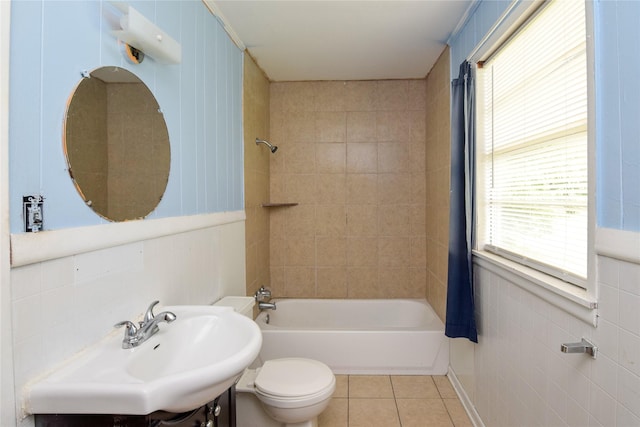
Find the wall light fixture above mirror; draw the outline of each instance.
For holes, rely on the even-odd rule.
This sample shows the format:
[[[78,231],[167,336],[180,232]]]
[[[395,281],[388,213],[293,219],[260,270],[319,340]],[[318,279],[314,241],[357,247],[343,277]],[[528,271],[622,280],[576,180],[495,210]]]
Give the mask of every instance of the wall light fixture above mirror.
[[[69,172],[78,192],[88,206],[101,216],[112,221],[122,221],[144,218],[155,209],[162,198],[167,185],[170,167],[170,146],[168,132],[164,117],[154,96],[147,86],[132,73],[119,67],[109,66],[96,69],[81,80],[69,99],[64,126],[63,144]]]
[[[146,54],[158,62],[168,64],[177,64],[181,62],[181,47],[179,43],[135,9],[126,3],[115,1],[111,2],[122,14],[119,19],[119,23],[121,28],[112,32],[120,41],[126,44],[125,49],[125,53],[130,61],[136,63],[140,63]],[[137,51],[142,52],[144,55],[137,55]]]

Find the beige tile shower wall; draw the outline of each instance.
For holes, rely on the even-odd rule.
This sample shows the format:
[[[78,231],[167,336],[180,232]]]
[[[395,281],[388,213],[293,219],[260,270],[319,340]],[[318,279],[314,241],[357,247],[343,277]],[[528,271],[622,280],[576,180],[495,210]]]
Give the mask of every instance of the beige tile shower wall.
[[[269,163],[271,155],[265,146],[256,146],[255,141],[256,137],[269,139],[269,81],[250,56],[245,54],[244,67],[243,119],[244,123],[244,168],[245,190],[246,231],[245,235],[246,247],[246,295],[252,295],[261,286],[268,287],[270,282],[269,267],[269,213],[261,204],[269,200]]]
[[[271,159],[271,202],[297,202],[298,206],[271,209],[271,284],[275,296],[334,298],[386,298],[425,297],[427,284],[425,210],[427,196],[425,168],[425,114],[427,106],[425,80],[281,82],[271,84],[271,139],[280,149]]]
[[[427,77],[426,82],[426,126],[427,130],[426,145],[426,184],[427,188],[426,217],[426,246],[427,288],[426,297],[441,319],[445,320],[447,279],[449,207],[450,153],[450,92],[449,49],[446,47]]]

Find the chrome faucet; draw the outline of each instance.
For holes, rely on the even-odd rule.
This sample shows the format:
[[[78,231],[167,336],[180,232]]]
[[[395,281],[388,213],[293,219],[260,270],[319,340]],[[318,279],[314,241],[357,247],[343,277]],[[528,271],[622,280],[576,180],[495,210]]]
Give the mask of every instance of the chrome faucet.
[[[254,297],[255,300],[260,303],[261,302],[266,302],[270,300],[272,295],[270,290],[265,288],[263,285],[259,290],[255,292]]]
[[[270,301],[272,295],[270,290],[262,286],[259,290],[254,293],[254,299],[258,302],[258,306],[259,310],[265,310],[267,309],[276,310],[276,306],[275,302],[271,303]]]
[[[138,328],[133,322],[126,320],[113,325],[118,328],[124,326],[125,330],[122,346],[123,349],[128,349],[136,347],[143,343],[160,330],[159,329],[158,324],[162,322],[170,323],[176,320],[176,315],[171,312],[162,312],[157,315],[153,315],[153,307],[159,303],[159,301],[153,301],[150,305],[144,315],[142,321],[140,321]]]
[[[259,302],[258,305],[259,310],[264,310],[268,309],[272,310],[276,310],[276,303],[264,302]]]

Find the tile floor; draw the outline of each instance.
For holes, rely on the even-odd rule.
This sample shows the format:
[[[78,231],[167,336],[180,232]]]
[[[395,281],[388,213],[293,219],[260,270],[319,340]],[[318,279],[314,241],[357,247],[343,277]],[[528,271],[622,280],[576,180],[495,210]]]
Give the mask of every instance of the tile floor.
[[[472,427],[472,424],[449,381],[446,376],[400,376],[336,375],[337,383],[336,390],[329,406],[319,417],[319,427]]]

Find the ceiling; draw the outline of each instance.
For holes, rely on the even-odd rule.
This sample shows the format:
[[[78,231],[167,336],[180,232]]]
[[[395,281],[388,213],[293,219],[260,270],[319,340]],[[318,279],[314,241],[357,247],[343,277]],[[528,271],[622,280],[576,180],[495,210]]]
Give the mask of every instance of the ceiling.
[[[272,81],[343,80],[392,79],[421,78],[426,76],[442,51],[448,39],[476,0],[380,0],[376,1],[300,0],[279,1],[215,0],[218,17],[235,33],[258,64]]]

